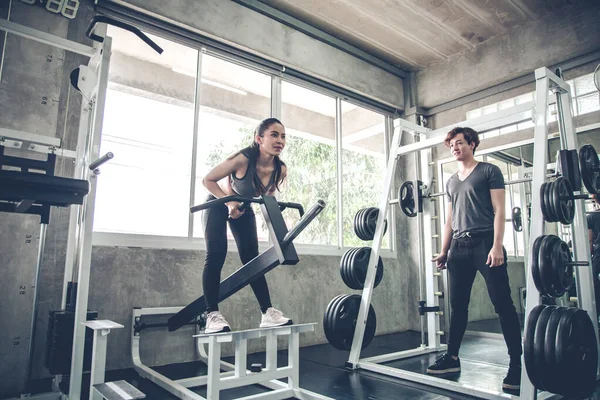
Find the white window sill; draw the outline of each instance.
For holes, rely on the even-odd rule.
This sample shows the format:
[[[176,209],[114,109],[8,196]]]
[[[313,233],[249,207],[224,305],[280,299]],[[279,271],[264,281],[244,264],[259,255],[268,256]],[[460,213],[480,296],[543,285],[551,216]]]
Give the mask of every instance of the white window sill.
[[[147,235],[99,232],[93,232],[92,246],[118,247],[160,249],[200,250],[205,251],[205,240],[200,238],[174,237]],[[323,245],[295,244],[296,251],[300,255],[341,256],[350,248],[339,249],[339,247]],[[396,258],[397,254],[389,249],[382,249],[379,254],[383,258]],[[228,252],[234,252],[238,251],[234,240],[228,240]],[[259,251],[264,251],[271,246],[268,242],[263,241],[259,243]]]

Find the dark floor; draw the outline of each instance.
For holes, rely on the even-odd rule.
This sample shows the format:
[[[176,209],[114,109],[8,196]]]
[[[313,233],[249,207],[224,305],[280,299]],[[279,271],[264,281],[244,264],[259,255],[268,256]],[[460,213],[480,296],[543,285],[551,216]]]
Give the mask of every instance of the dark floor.
[[[300,348],[300,387],[339,400],[423,399],[469,399],[473,397],[452,393],[439,389],[390,377],[364,370],[349,371],[344,366],[350,352],[337,350],[328,344]],[[503,339],[466,336],[461,349],[462,372],[447,378],[464,384],[495,391],[501,391],[501,382],[507,370],[508,357]],[[404,332],[379,336],[360,354],[362,358],[415,348],[420,344],[420,334],[416,332]],[[140,378],[133,369],[107,372],[107,381],[125,379],[145,393],[148,400],[173,400],[177,398],[146,379]],[[200,362],[192,362],[159,367],[155,368],[158,372],[172,379],[178,379],[206,373],[206,365]],[[424,374],[428,365],[434,361],[436,353],[388,363],[386,365]],[[231,399],[260,393],[267,390],[258,385],[221,392],[221,399]],[[265,353],[248,355],[248,364],[259,362],[264,363]],[[278,365],[287,365],[287,351],[280,351],[278,355]],[[196,392],[202,396],[206,396],[206,388],[197,388]],[[231,357],[224,361],[233,362]]]

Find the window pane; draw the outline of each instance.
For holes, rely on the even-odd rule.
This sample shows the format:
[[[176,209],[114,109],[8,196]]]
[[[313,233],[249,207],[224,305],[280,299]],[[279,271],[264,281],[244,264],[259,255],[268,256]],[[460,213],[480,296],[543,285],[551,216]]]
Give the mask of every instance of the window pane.
[[[382,115],[346,102],[342,102],[342,137],[343,211],[343,229],[344,233],[343,246],[365,246],[364,242],[355,235],[353,227],[355,215],[360,209],[377,206],[383,190],[383,178],[386,167],[385,150],[385,119]],[[389,247],[389,242],[386,234],[381,247]]]
[[[254,139],[254,130],[260,121],[270,116],[271,80],[270,76],[209,55],[203,54],[202,61],[200,107],[198,118],[198,140],[196,174],[195,204],[203,203],[207,199],[208,192],[202,184],[203,177],[214,167],[236,152],[252,143]],[[268,241],[268,231],[259,206],[255,206],[259,240]],[[194,216],[194,237],[204,237],[200,212]],[[224,178],[219,184],[227,188],[228,178]],[[286,150],[285,150],[281,157],[285,162]],[[228,226],[228,238],[232,237]]]
[[[474,110],[467,112],[466,117],[467,120],[475,118],[480,117],[482,112],[482,109],[477,109],[475,110]]]
[[[112,151],[116,157],[102,167],[102,174],[98,182],[94,227],[95,231],[116,232],[173,236],[187,236],[188,223],[192,136],[193,132],[193,109],[195,78],[175,72],[179,68],[194,70],[196,65],[197,51],[150,35],[169,55],[163,58],[146,46],[140,45],[139,40],[128,32],[109,26],[108,33],[113,39],[111,65],[105,110],[101,154]]]
[[[593,92],[597,90],[594,84],[593,79],[593,74],[589,74],[577,78],[574,80],[575,86],[575,92],[577,97],[586,94]]]
[[[591,94],[580,97],[577,98],[577,102],[579,111],[579,115],[589,113],[600,109],[599,94],[600,93],[596,92]]]
[[[307,209],[319,199],[324,200],[328,206],[308,226],[295,241],[295,243],[338,245],[337,224],[337,157],[335,137],[336,107],[334,98],[316,92],[287,82],[282,82],[282,121],[286,128],[287,138],[286,150],[283,158],[288,168],[288,184],[283,197],[288,201],[300,203]],[[298,213],[293,210],[283,212],[289,228],[299,219]]]
[[[533,101],[533,92],[530,92],[516,97],[515,100],[515,104],[521,104]]]
[[[498,109],[498,104],[493,104],[485,107],[483,107],[482,112],[483,115],[487,115],[496,112]]]

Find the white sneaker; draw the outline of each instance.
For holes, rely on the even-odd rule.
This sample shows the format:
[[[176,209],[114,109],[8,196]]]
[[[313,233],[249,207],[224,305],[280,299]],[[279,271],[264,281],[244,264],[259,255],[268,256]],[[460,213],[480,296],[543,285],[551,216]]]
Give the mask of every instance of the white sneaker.
[[[206,324],[204,332],[207,333],[216,333],[227,332],[231,331],[230,325],[228,323],[219,311],[214,311],[207,314],[206,320]]]
[[[277,326],[291,325],[294,323],[291,319],[284,317],[282,312],[272,307],[267,309],[266,314],[262,314],[260,328],[274,327]]]

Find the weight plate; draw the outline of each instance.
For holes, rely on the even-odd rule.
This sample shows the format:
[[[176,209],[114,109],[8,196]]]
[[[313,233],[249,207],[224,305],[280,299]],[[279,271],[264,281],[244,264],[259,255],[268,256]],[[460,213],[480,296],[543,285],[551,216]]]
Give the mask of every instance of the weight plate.
[[[547,306],[540,314],[537,320],[534,335],[534,340],[533,344],[534,348],[534,363],[537,379],[535,387],[546,391],[544,384],[545,358],[544,340],[549,319],[556,307],[557,306]]]
[[[544,220],[549,222],[549,218],[550,218],[545,198],[545,189],[548,184],[546,182],[541,185],[540,190],[540,204],[543,217]]]
[[[531,264],[532,275],[536,288],[542,295],[545,291],[542,282],[540,274],[539,265],[539,250],[541,242],[545,235],[542,235],[535,239],[532,246],[531,255],[530,266]]]
[[[350,350],[351,347],[361,301],[361,295],[347,295],[338,301],[330,314],[331,322],[331,334],[334,340],[329,342],[340,350]],[[370,305],[363,337],[362,348],[368,346],[374,337],[376,328],[376,315],[372,305]]]
[[[413,181],[405,181],[401,186],[398,193],[399,205],[404,214],[410,217],[416,217],[417,213],[417,209],[416,202],[414,198],[414,186]]]
[[[363,289],[364,287],[368,265],[371,253],[371,248],[367,247],[364,247],[359,249],[354,258],[350,269],[353,280],[357,282],[359,287],[356,289]],[[379,257],[375,278],[374,287],[377,287],[381,281],[383,276],[383,263],[381,257]]]
[[[534,387],[541,387],[542,385],[538,378],[538,372],[535,366],[535,350],[534,346],[535,332],[538,319],[541,313],[546,307],[545,305],[538,305],[531,310],[527,319],[527,326],[525,331],[524,346],[524,355],[525,367],[530,380]]]
[[[566,308],[564,307],[555,307],[553,312],[548,321],[544,343],[544,356],[546,364],[542,375],[541,373],[542,382],[543,386],[549,391],[555,393],[560,387],[556,384],[561,378],[561,372],[556,363],[555,350],[555,342],[559,321]]]
[[[581,176],[584,184],[590,194],[600,194],[600,161],[597,153],[593,146],[589,145],[585,145],[580,148],[579,157]]]
[[[522,230],[522,215],[521,208],[519,207],[514,207],[512,210],[511,220],[512,220],[513,229],[517,232],[521,232]]]

